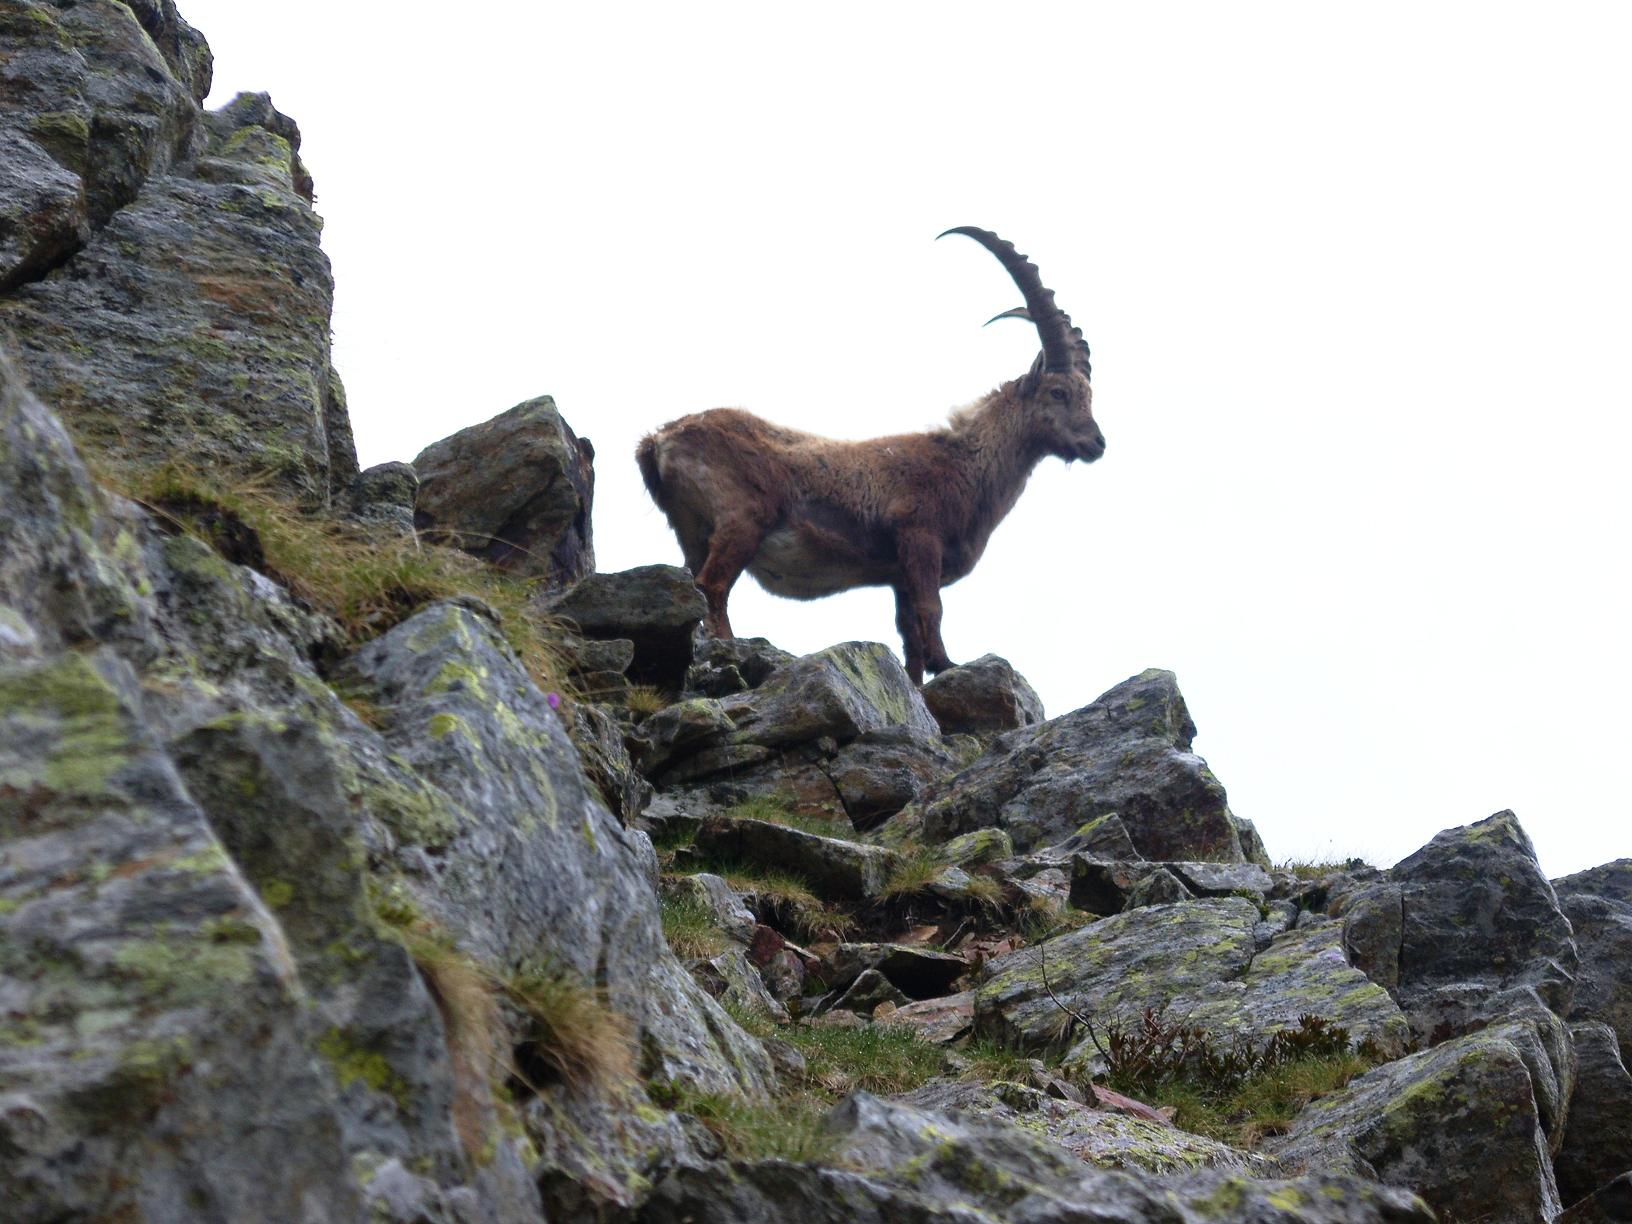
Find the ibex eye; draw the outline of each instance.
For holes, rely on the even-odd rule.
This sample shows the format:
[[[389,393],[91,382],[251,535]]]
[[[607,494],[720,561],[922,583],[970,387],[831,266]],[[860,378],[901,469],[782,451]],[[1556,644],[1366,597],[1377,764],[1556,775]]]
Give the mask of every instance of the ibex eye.
[[[1060,388],[1051,388],[1049,392],[1050,398],[1056,401],[1062,401],[1066,400],[1067,396],[1064,390]]]

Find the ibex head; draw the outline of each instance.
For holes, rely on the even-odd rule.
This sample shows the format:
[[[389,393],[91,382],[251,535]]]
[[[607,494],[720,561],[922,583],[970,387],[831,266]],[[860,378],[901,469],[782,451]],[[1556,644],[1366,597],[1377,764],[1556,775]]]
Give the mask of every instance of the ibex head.
[[[992,252],[1013,278],[1025,299],[1025,305],[995,316],[989,323],[1005,318],[1024,318],[1037,328],[1042,348],[1031,368],[1020,383],[1021,408],[1034,424],[1033,435],[1043,452],[1068,460],[1096,461],[1105,452],[1105,439],[1092,414],[1091,366],[1089,349],[1080,329],[1073,326],[1068,315],[1055,304],[1054,293],[1042,284],[1039,270],[1011,244],[990,231],[974,227],[958,227],[942,233],[969,236]]]

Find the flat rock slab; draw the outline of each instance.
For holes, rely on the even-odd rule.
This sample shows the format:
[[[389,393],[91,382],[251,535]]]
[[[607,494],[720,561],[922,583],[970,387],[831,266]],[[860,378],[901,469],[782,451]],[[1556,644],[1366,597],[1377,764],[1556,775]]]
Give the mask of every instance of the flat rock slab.
[[[900,863],[900,855],[885,848],[816,835],[761,820],[715,817],[705,820],[696,833],[695,846],[707,859],[727,863],[740,863],[789,873],[804,879],[821,898],[858,904],[880,895],[892,869]]]
[[[550,613],[574,621],[586,638],[630,640],[634,645],[633,658],[627,673],[631,679],[673,691],[680,691],[693,656],[693,637],[706,612],[706,603],[688,570],[668,565],[651,565],[614,573],[592,574],[548,605]]]
[[[973,992],[965,991],[953,995],[914,1002],[898,1008],[879,1022],[909,1028],[923,1040],[938,1044],[945,1044],[957,1040],[972,1028],[974,1017]]]
[[[554,585],[574,584],[595,570],[591,526],[594,485],[593,450],[565,421],[549,395],[521,403],[507,412],[434,443],[418,455],[412,464],[420,482],[415,506],[417,527],[430,538],[456,547],[519,574],[542,577]]]
[[[1269,1142],[1268,1149],[1289,1171],[1372,1172],[1385,1184],[1413,1189],[1446,1219],[1488,1221],[1492,1224],[1530,1224],[1555,1218],[1561,1207],[1530,1071],[1537,1034],[1527,1023],[1498,1026],[1458,1038],[1367,1072],[1339,1093],[1313,1102],[1296,1117],[1290,1133]]]
[[[1135,1170],[1159,1174],[1188,1172],[1205,1168],[1229,1169],[1262,1176],[1275,1174],[1274,1162],[1160,1122],[1109,1111],[1051,1096],[1037,1088],[1010,1082],[985,1083],[948,1081],[931,1083],[895,1099],[920,1108],[1014,1123],[1041,1135],[1084,1162],[1101,1168]]]
[[[995,733],[1037,724],[1044,720],[1043,704],[1033,688],[1004,658],[990,654],[940,673],[923,687],[923,699],[945,734],[981,735]]]
[[[1176,997],[1203,993],[1214,984],[1244,975],[1252,961],[1258,911],[1246,900],[1231,898],[1193,901],[1134,910],[992,960],[976,990],[976,1029],[1008,1046],[1029,1051],[1059,1048],[1071,1031],[1069,1019],[1050,994],[1102,1027],[1114,1021],[1132,1027],[1147,1008],[1163,1009]],[[1087,1037],[1083,1038],[1070,1057],[1086,1057]]]
[[[941,1112],[858,1093],[836,1107],[824,1124],[834,1146],[828,1164],[800,1164],[776,1160],[677,1169],[660,1182],[639,1217],[643,1224],[764,1224],[1029,1224],[1214,1224],[1221,1219],[1286,1224],[1430,1224],[1434,1216],[1410,1194],[1355,1177],[1311,1177],[1298,1180],[1261,1180],[1217,1170],[1166,1176],[1097,1168],[1024,1126],[969,1112]]]
[[[913,832],[932,845],[985,826],[1007,829],[1019,851],[1064,840],[1097,818],[1116,814],[1138,856],[1155,861],[1267,862],[1251,826],[1230,814],[1224,789],[1202,759],[1190,751],[1195,729],[1171,672],[1152,670],[1126,681],[1085,708],[1034,727],[1005,734],[967,768],[933,787],[890,822],[900,837]]]

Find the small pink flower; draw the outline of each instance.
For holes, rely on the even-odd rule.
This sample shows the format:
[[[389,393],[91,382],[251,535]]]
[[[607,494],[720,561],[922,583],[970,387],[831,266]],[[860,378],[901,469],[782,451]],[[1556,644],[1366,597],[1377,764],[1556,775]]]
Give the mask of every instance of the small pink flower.
[[[549,705],[552,710],[558,710],[560,706],[561,700],[559,694],[553,691],[546,694],[546,699]]]

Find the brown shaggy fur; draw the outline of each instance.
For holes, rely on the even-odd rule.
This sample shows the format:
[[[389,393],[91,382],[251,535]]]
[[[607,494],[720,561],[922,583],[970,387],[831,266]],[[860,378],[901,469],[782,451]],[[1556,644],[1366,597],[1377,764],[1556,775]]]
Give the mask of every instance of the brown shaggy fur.
[[[856,442],[832,440],[778,426],[739,409],[713,409],[676,420],[643,439],[636,453],[645,483],[679,538],[685,558],[708,601],[707,631],[719,637],[732,636],[726,608],[729,591],[745,568],[772,593],[807,600],[865,584],[893,587],[907,668],[914,679],[952,666],[941,640],[941,589],[972,571],[996,525],[1015,504],[1035,464],[1047,455],[1091,461],[1100,457],[1106,443],[1092,415],[1090,382],[1084,369],[1047,370],[1041,358],[1025,377],[1005,384],[954,416],[943,429]]]

